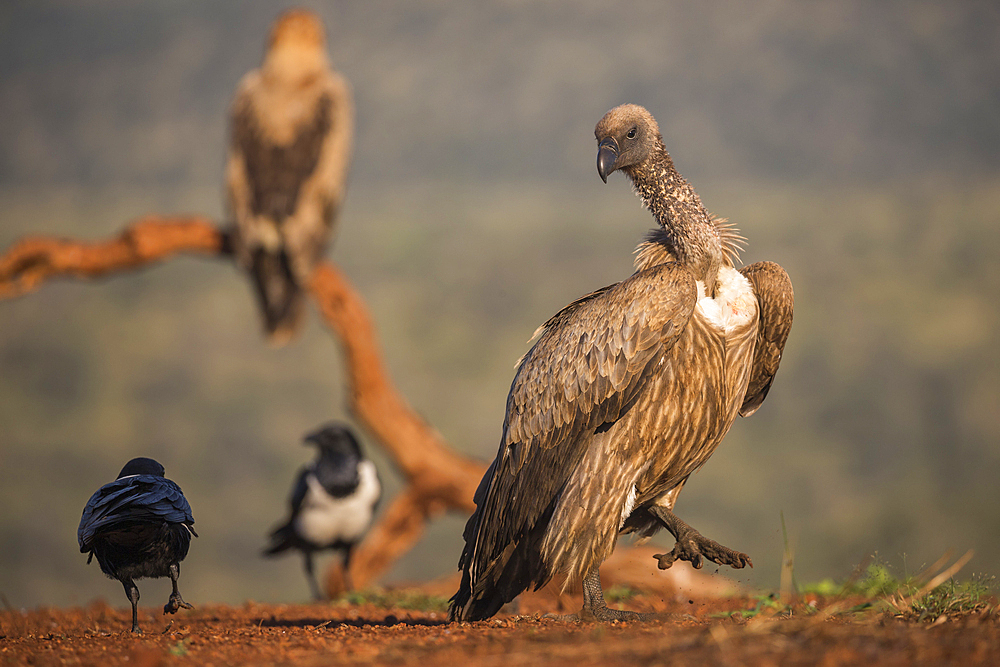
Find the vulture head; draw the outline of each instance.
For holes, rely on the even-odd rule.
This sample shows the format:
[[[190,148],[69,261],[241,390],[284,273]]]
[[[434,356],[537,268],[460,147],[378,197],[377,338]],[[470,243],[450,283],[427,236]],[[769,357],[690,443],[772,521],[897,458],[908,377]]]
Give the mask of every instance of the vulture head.
[[[265,77],[271,80],[282,81],[292,85],[302,85],[311,81],[328,67],[325,32],[323,24],[317,15],[307,10],[293,9],[287,11],[278,17],[272,27],[264,60],[263,66]]]
[[[605,183],[612,172],[640,164],[650,157],[658,143],[662,145],[659,128],[654,118],[644,107],[632,104],[624,104],[612,109],[600,120],[595,129],[595,135],[599,145],[597,164],[599,174]]]
[[[268,49],[290,43],[307,44],[317,48],[325,48],[325,33],[323,25],[318,16],[311,11],[300,9],[292,9],[284,12],[275,20],[270,33],[268,43]]]

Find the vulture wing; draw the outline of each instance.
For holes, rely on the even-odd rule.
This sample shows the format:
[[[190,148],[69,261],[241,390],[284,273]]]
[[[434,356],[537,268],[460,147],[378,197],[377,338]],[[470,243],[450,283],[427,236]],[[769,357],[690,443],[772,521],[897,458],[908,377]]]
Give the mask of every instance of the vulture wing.
[[[783,268],[772,262],[758,262],[744,268],[740,271],[751,283],[758,302],[760,323],[749,384],[739,414],[744,417],[752,415],[759,407],[766,397],[779,366],[781,355],[792,325],[794,298],[791,282]]]
[[[501,448],[476,493],[477,508],[465,530],[466,546],[458,566],[464,569],[463,584],[453,603],[453,616],[470,602],[492,610],[458,614],[469,618],[486,617],[530,585],[541,586],[552,576],[542,566],[538,547],[561,491],[588,447],[589,439],[615,422],[630,409],[667,351],[685,328],[696,304],[697,290],[693,276],[677,263],[669,263],[641,271],[624,281],[585,296],[560,311],[542,327],[540,337],[520,363],[509,393]],[[607,313],[620,314],[613,321]]]

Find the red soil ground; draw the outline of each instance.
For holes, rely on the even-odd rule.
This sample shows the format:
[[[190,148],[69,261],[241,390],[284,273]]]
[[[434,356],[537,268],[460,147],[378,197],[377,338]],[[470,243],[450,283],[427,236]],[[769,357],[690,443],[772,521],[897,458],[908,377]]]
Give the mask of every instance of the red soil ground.
[[[522,596],[517,609],[484,622],[449,624],[440,606],[427,605],[428,596],[451,594],[455,581],[434,582],[393,598],[403,604],[417,602],[420,610],[381,606],[370,601],[304,605],[267,605],[248,602],[240,606],[207,605],[166,618],[154,607],[140,607],[141,636],[129,633],[130,609],[100,601],[83,608],[0,611],[0,665],[121,665],[152,667],[159,665],[472,665],[555,665],[860,665],[960,664],[964,666],[1000,664],[1000,613],[995,602],[976,611],[919,620],[884,610],[848,611],[857,600],[804,596],[785,605],[735,589],[729,580],[676,566],[665,574],[650,570],[645,553],[639,551],[608,571],[604,586],[612,593],[625,587],[642,591],[624,602],[626,608],[671,614],[666,620],[641,623],[592,624],[561,621],[543,617],[544,613],[574,611],[580,596],[549,590]]]

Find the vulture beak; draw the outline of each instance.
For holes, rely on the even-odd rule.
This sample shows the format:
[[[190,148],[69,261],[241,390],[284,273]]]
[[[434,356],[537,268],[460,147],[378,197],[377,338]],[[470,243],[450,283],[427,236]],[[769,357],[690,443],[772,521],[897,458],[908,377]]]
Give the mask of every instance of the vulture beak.
[[[608,175],[615,171],[615,165],[618,155],[618,145],[616,141],[613,137],[607,137],[599,143],[599,152],[597,158],[597,165],[598,173],[606,184]]]

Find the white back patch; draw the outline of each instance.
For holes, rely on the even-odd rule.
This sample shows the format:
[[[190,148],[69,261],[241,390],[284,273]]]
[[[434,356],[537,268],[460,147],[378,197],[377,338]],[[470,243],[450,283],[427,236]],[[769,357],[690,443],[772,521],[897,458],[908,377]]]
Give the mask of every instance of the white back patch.
[[[757,314],[757,303],[751,284],[741,273],[730,267],[722,267],[719,272],[717,282],[717,295],[714,299],[706,295],[703,281],[697,281],[698,296],[697,309],[705,319],[726,333],[751,321]]]

